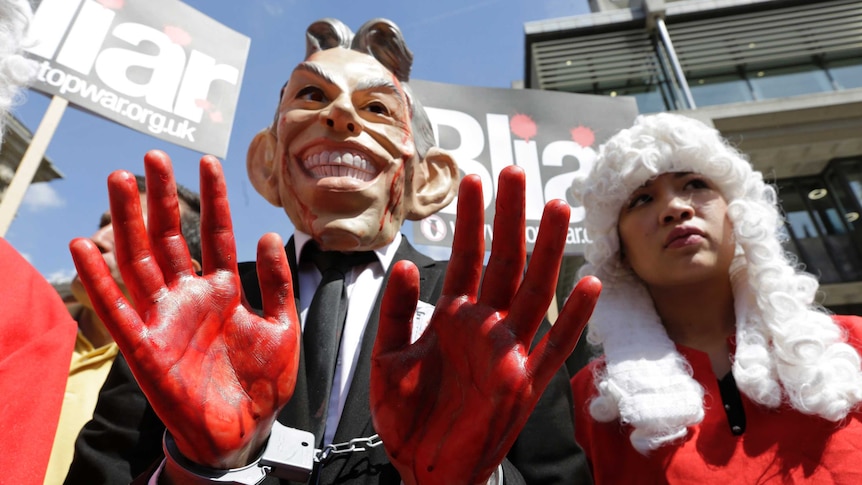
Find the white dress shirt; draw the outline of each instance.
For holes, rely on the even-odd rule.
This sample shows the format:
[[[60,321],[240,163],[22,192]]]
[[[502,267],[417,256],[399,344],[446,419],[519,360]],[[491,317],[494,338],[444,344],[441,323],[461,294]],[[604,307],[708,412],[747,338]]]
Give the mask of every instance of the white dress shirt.
[[[344,406],[359,356],[361,344],[367,322],[372,312],[385,276],[401,243],[402,235],[398,232],[392,242],[374,251],[377,257],[377,261],[353,268],[351,272],[345,276],[345,284],[349,301],[348,309],[337,360],[329,403],[323,444],[332,443]],[[300,306],[297,310],[304,330],[307,313],[317,287],[323,277],[312,262],[304,262],[300,260],[302,249],[312,238],[307,234],[297,231],[294,235],[294,239],[298,269],[296,286],[299,288]]]

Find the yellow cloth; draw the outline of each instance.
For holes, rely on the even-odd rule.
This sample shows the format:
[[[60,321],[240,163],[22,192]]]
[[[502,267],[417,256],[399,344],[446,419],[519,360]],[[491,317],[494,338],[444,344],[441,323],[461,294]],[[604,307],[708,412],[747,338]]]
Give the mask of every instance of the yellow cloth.
[[[82,427],[92,418],[99,392],[106,378],[118,351],[116,343],[111,343],[95,349],[87,338],[79,331],[77,335],[57,431],[51,453],[44,484],[49,485],[62,484],[66,476],[74,455],[74,443]]]

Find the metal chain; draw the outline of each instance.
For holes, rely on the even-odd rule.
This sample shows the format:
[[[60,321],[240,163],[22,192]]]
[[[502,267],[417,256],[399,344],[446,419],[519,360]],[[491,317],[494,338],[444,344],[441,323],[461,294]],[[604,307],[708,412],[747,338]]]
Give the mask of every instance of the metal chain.
[[[356,438],[344,443],[332,444],[327,445],[321,450],[315,449],[314,462],[324,465],[335,455],[366,451],[372,448],[382,445],[383,441],[379,438],[378,434],[368,437]]]

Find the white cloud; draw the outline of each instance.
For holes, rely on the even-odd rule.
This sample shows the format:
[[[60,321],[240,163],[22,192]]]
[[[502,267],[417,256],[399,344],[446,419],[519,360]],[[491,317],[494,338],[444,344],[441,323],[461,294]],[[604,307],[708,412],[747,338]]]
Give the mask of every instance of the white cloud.
[[[403,30],[409,30],[415,26],[420,25],[425,26],[439,23],[449,18],[460,16],[479,9],[492,6],[492,5],[500,2],[502,0],[486,0],[482,2],[470,4],[457,8],[442,12],[434,16],[425,17],[416,22],[405,24]]]
[[[66,203],[50,185],[49,183],[36,183],[29,186],[25,194],[23,201],[23,205],[29,210],[35,212],[50,208],[64,207]]]
[[[61,269],[46,275],[46,279],[51,283],[59,283],[70,282],[77,274],[74,269]]]
[[[284,9],[280,2],[276,2],[267,0],[265,0],[261,3],[263,7],[270,16],[280,16],[284,13]]]

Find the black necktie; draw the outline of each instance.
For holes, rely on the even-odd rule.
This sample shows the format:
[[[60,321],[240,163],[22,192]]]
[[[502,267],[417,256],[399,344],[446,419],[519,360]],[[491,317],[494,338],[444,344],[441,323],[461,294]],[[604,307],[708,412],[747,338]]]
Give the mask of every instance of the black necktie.
[[[318,446],[322,442],[328,411],[329,397],[332,386],[341,337],[348,307],[347,291],[344,282],[345,275],[352,267],[369,263],[377,259],[373,252],[344,253],[333,251],[321,251],[315,242],[308,242],[303,251],[303,259],[310,258],[322,274],[322,279],[315,293],[307,314],[303,335],[307,384],[312,427]]]

